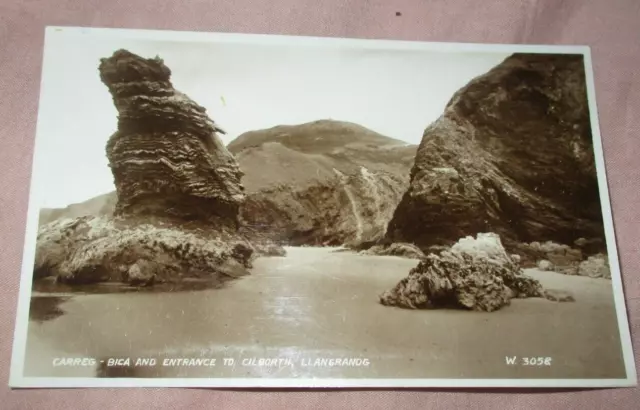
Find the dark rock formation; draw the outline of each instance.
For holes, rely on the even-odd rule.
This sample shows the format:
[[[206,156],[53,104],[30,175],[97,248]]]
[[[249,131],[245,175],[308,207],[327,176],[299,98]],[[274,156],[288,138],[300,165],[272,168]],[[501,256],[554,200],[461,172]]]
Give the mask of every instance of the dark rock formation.
[[[403,279],[392,289],[382,294],[380,300],[382,304],[414,309],[445,307],[454,307],[480,311],[494,311],[510,304],[510,298],[545,297],[544,290],[538,281],[524,274],[518,265],[504,249],[498,235],[490,233],[486,234],[480,233],[477,238],[467,237],[460,240],[449,250],[442,251],[438,254],[429,254]]]
[[[414,159],[416,147],[381,135],[355,124],[328,120],[292,126],[279,126],[270,129],[245,133],[229,144],[228,148],[236,157],[245,175],[243,181],[247,190],[247,199],[241,207],[241,217],[243,225],[279,243],[294,245],[332,245],[372,243],[384,237],[388,222],[408,185],[408,172]]]
[[[548,241],[571,244],[580,237],[599,239],[604,237],[586,93],[583,59],[581,55],[514,54],[484,75],[475,78],[453,96],[441,117],[426,129],[411,172],[411,184],[395,212],[387,231],[388,241],[415,243],[424,249],[430,245],[450,245],[461,237],[489,231],[499,233],[509,250],[518,242]]]
[[[221,131],[207,115],[205,109],[174,88],[170,80],[170,71],[160,58],[145,59],[124,50],[119,50],[109,58],[102,59],[99,69],[102,81],[107,85],[119,114],[117,132],[112,135],[107,145],[107,154],[113,174],[118,197],[116,215],[145,214],[177,217],[181,219],[212,220],[218,225],[236,221],[239,207],[244,198],[243,187],[240,182],[242,175],[237,163],[216,134]]]
[[[110,91],[119,114],[118,130],[107,143],[107,152],[117,191],[115,215],[60,219],[40,227],[36,251],[35,278],[54,276],[60,281],[75,284],[109,281],[120,281],[145,287],[156,282],[175,282],[187,277],[209,279],[218,282],[222,279],[246,274],[256,250],[238,228],[239,207],[244,199],[241,173],[235,160],[215,134],[219,130],[207,116],[204,109],[173,88],[169,79],[170,71],[159,58],[144,59],[122,49],[100,63],[101,78]],[[103,205],[91,207],[102,212],[107,208],[107,195]]]

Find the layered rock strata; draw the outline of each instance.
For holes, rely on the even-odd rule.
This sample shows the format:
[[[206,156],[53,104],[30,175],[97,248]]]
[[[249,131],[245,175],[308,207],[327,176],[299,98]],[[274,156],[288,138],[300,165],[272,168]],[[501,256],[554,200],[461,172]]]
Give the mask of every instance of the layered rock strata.
[[[106,150],[118,195],[116,215],[145,214],[177,217],[181,219],[212,220],[217,224],[236,221],[239,207],[244,199],[243,187],[240,182],[242,174],[234,157],[229,153],[217,134],[222,131],[207,115],[205,108],[197,104],[184,94],[174,89],[170,79],[171,71],[159,58],[145,59],[125,50],[118,50],[111,57],[102,59],[99,69],[101,79],[108,88],[118,111],[118,130],[109,139]]]

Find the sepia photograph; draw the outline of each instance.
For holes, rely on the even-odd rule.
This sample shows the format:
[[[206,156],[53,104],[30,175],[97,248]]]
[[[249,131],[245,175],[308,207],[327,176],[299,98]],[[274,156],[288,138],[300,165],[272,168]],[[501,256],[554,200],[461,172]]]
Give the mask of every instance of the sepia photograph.
[[[47,27],[20,293],[10,383],[12,387],[524,387],[609,387],[637,385],[607,185],[589,48],[581,46],[490,45],[65,27]]]

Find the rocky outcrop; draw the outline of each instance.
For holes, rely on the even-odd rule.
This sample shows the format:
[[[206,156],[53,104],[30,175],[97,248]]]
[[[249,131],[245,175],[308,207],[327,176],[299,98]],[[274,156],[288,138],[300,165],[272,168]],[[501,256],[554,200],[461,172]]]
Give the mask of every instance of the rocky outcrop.
[[[170,80],[171,71],[160,58],[145,59],[124,50],[118,50],[111,57],[102,59],[99,69],[101,79],[108,88],[118,111],[118,130],[110,138],[107,145],[107,155],[114,178],[118,200],[115,211],[117,215],[159,215],[163,217],[173,216],[185,220],[211,221],[216,224],[236,224],[239,206],[244,199],[243,187],[240,181],[242,175],[237,163],[216,134],[221,131],[208,116],[205,109],[174,88]]]
[[[135,285],[149,285],[155,282],[178,282],[185,278],[211,279],[217,282],[226,278],[238,277],[248,273],[247,269],[251,267],[253,247],[247,240],[237,235],[225,232],[160,222],[156,219],[146,221],[139,218],[111,217],[82,217],[74,219],[65,219],[54,221],[40,229],[37,240],[34,274],[35,279],[55,275],[60,283],[83,284],[99,282],[123,282]]]
[[[381,304],[414,309],[423,309],[443,307],[450,307],[489,312],[497,310],[509,304],[512,298],[547,297],[540,283],[536,280],[524,274],[517,262],[513,260],[503,247],[498,235],[491,233],[479,233],[476,238],[467,237],[460,240],[448,250],[443,251],[438,254],[429,254],[403,279],[392,289],[382,294],[380,300]],[[560,301],[568,301],[570,299],[551,291],[548,298]]]
[[[204,109],[173,88],[170,79],[170,71],[159,58],[145,59],[124,50],[118,50],[109,58],[101,59],[100,76],[110,91],[119,114],[117,131],[109,139],[106,149],[116,188],[117,198],[113,215],[76,217],[56,220],[41,227],[38,234],[34,278],[53,276],[64,283],[77,284],[110,281],[124,282],[139,286],[147,286],[157,282],[174,282],[189,278],[201,278],[216,282],[246,274],[257,251],[238,226],[239,209],[244,197],[240,170],[234,158],[222,144],[216,133],[221,130],[208,118]],[[277,253],[281,248],[264,241],[258,246],[265,252]],[[106,205],[94,208],[104,211]]]
[[[461,237],[489,231],[498,233],[510,251],[519,242],[550,241],[572,245],[579,238],[595,238],[591,252],[602,251],[603,228],[586,93],[583,57],[579,55],[539,54],[514,54],[486,74],[472,80],[452,97],[442,116],[425,130],[411,173],[411,182],[389,225],[387,236],[389,241],[415,243],[424,249],[431,245],[450,245]]]
[[[600,241],[594,241],[578,240],[573,247],[548,241],[516,244],[515,248],[523,257],[522,267],[536,267],[540,270],[549,271],[570,275],[587,276],[597,278],[611,278],[611,273],[606,253],[598,253],[591,255],[586,254],[589,250],[598,249],[601,245]]]
[[[248,132],[230,143],[228,148],[236,156],[245,175],[243,181],[247,190],[247,199],[241,207],[242,224],[277,242],[292,245],[352,245],[374,242],[384,237],[387,225],[408,184],[408,172],[415,155],[416,147],[381,135],[355,124],[321,119],[315,122],[292,126],[280,126],[265,130]]]
[[[424,253],[416,245],[405,243],[394,243],[387,245],[375,245],[368,249],[360,253],[366,255],[391,256],[398,256],[413,259],[421,259],[425,257]]]
[[[523,266],[526,267],[536,266],[542,270],[555,271],[561,273],[573,275],[577,274],[578,267],[581,261],[584,260],[584,255],[580,249],[573,248],[568,245],[560,244],[550,241],[544,242],[537,242],[517,244],[515,247],[524,257]]]

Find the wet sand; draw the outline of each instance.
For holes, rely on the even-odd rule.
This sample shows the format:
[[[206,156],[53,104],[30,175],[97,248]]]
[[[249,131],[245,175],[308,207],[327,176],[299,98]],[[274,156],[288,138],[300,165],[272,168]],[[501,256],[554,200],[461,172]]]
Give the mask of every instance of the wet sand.
[[[526,272],[541,281],[545,287],[571,291],[576,299],[574,303],[557,303],[538,298],[513,300],[511,306],[491,314],[458,310],[407,310],[379,305],[378,295],[393,286],[417,264],[416,260],[387,256],[367,256],[325,248],[289,248],[287,257],[260,258],[256,261],[252,274],[215,289],[189,291],[94,294],[38,294],[33,299],[57,297],[56,314],[30,320],[24,376],[128,377],[347,377],[392,378],[625,378],[612,290],[611,281],[530,270]],[[215,367],[156,366],[152,367],[105,367],[108,358],[128,358],[134,363],[136,358],[156,358],[160,364],[164,358],[217,358]],[[317,358],[357,358],[370,360],[369,366],[305,366]],[[79,367],[52,366],[54,357],[91,357],[97,359],[97,366]],[[255,366],[248,362],[252,358],[289,358],[292,364],[284,366]],[[551,357],[551,366],[523,366],[522,357]],[[518,365],[506,365],[505,356],[518,356]],[[236,359],[233,366],[222,366],[224,357]]]

